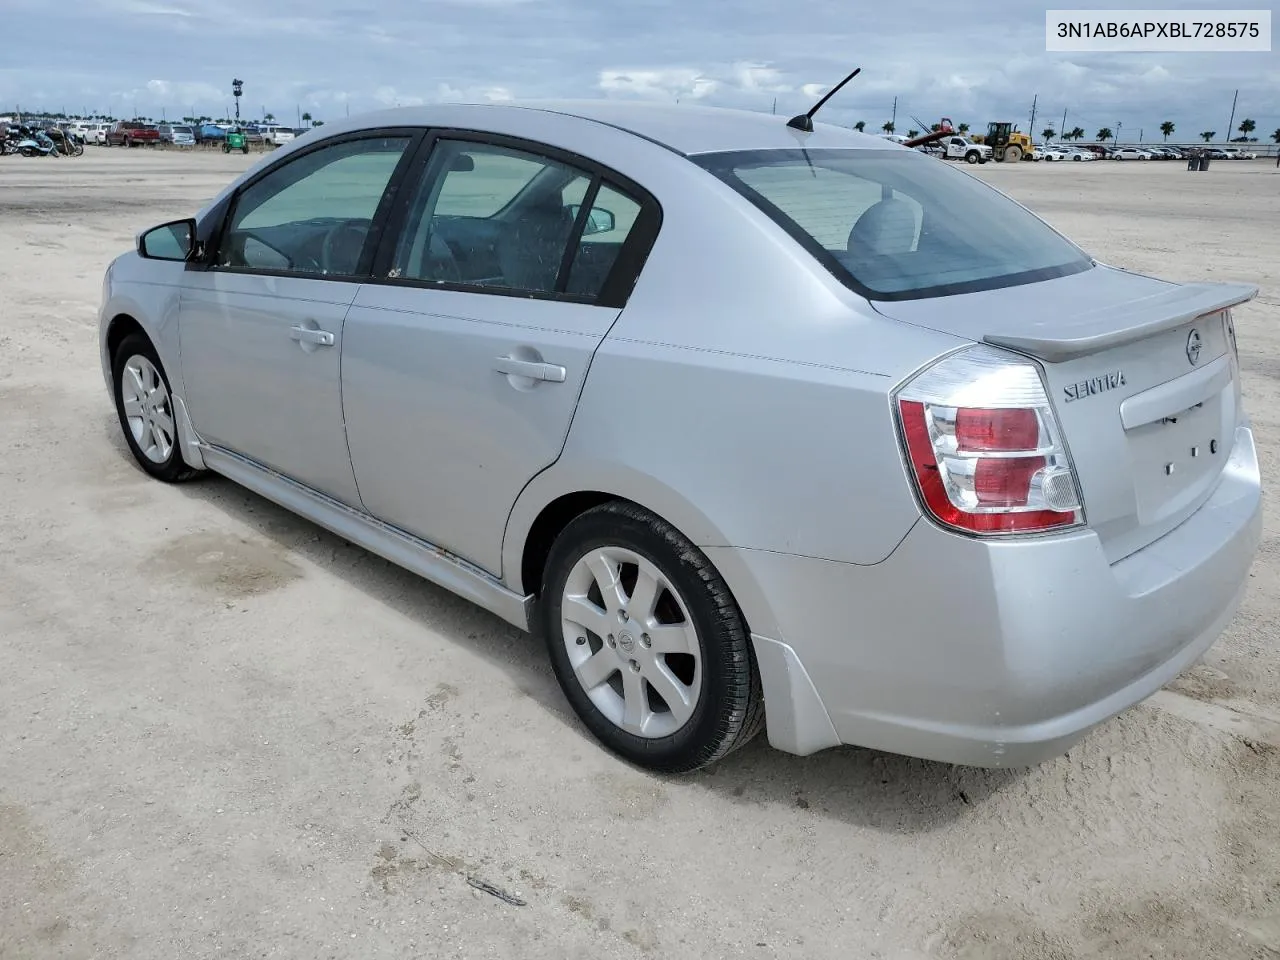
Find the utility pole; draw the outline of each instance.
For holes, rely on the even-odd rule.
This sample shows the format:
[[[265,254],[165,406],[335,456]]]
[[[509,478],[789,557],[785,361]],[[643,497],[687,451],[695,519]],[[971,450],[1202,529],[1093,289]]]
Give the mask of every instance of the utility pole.
[[[1034,127],[1037,110],[1038,94],[1033,96],[1033,104],[1031,110],[1030,120],[1028,134],[1033,140],[1036,134]]]
[[[1237,88],[1233,96],[1233,103],[1231,111],[1231,116],[1227,128],[1226,138],[1228,143],[1230,142],[1233,130],[1234,116],[1236,110],[1238,94],[1238,90]]]
[[[898,99],[895,95],[893,106],[893,110],[891,120],[894,129],[896,132],[896,113],[897,101]]]
[[[1122,126],[1122,122],[1117,122],[1115,136],[1113,141],[1114,145],[1118,146],[1119,139]]]
[[[775,97],[773,100],[772,113],[776,115],[777,98]]]
[[[1068,109],[1064,108],[1062,123],[1060,130],[1060,139],[1065,139],[1066,127],[1067,110]]]

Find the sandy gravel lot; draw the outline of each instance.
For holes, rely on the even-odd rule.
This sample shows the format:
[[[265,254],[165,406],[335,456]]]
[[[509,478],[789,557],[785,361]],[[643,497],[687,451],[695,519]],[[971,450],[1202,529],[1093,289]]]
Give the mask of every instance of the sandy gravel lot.
[[[557,958],[989,958],[993,960],[1280,958],[1280,561],[1274,508],[1244,610],[1205,663],[1062,758],[1031,771],[986,773],[847,748],[800,760],[771,751],[762,739],[710,772],[679,780],[644,775],[606,756],[569,714],[538,645],[477,609],[219,479],[174,489],[143,479],[120,439],[96,358],[96,314],[103,268],[139,228],[192,212],[253,157],[91,149],[78,160],[0,159],[0,800],[0,957],[9,958]],[[1265,162],[1216,163],[1204,174],[1177,163],[988,165],[978,171],[1112,263],[1178,278],[1259,281],[1263,297],[1237,315],[1248,397],[1267,478],[1277,477],[1280,429],[1280,171]],[[515,907],[467,886],[471,873],[528,901]]]

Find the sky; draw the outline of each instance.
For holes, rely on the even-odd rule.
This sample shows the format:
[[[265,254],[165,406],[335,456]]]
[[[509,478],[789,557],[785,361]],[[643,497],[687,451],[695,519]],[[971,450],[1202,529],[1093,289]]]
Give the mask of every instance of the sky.
[[[1234,119],[1254,118],[1262,142],[1280,125],[1280,50],[1271,53],[1091,54],[1045,52],[1044,6],[1023,0],[985,0],[980,6],[947,0],[625,0],[383,0],[371,9],[346,0],[0,0],[0,111],[41,109],[127,116],[225,115],[232,110],[231,79],[243,79],[242,115],[258,119],[265,110],[290,123],[305,111],[322,120],[389,106],[445,101],[567,97],[655,99],[757,109],[789,115],[801,111],[857,65],[864,72],[823,108],[820,119],[877,130],[896,113],[898,133],[945,116],[981,131],[990,120],[1011,120],[1027,130],[1034,96],[1038,96],[1035,128],[1080,125],[1092,139],[1099,127],[1122,128],[1122,139],[1159,140],[1162,120],[1176,123],[1175,142],[1212,129],[1224,140],[1235,90],[1240,90]],[[1223,1],[1093,4],[1093,8],[1221,8]]]

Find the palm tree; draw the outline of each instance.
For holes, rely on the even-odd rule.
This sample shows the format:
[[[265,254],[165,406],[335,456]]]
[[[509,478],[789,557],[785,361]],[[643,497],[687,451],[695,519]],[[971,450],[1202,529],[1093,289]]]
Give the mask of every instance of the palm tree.
[[[1238,130],[1246,137],[1256,129],[1256,124],[1254,120],[1246,118],[1239,125]]]
[[[894,133],[895,125],[892,121],[888,121],[883,124],[882,129],[885,133]]]
[[[960,123],[957,128],[957,132],[962,136],[967,134],[970,129],[970,125],[967,123]]]
[[[859,121],[854,124],[854,129],[860,132],[864,132],[866,124],[866,121]]]
[[[1083,128],[1076,125],[1069,134],[1070,138],[1077,141],[1084,138],[1085,132]]]
[[[265,113],[263,118],[266,123],[272,123],[275,121],[275,117],[272,112]]]
[[[301,115],[301,119],[303,123],[310,123],[313,118],[311,112],[305,112]]]
[[[1041,133],[1042,137],[1046,142],[1053,139],[1057,134],[1056,130],[1052,127],[1046,127]]]
[[[1103,127],[1096,133],[1096,139],[1100,142],[1104,142],[1112,138],[1113,134],[1109,127]]]
[[[1278,144],[1280,144],[1280,128],[1277,128],[1272,135],[1273,140]]]
[[[1200,135],[1206,143],[1211,142],[1216,135],[1216,131],[1203,131]]]
[[[324,121],[320,120],[312,120],[312,128],[316,128],[324,125]]]
[[[1165,121],[1159,126],[1165,140],[1166,141],[1175,130],[1175,124],[1170,121]]]
[[[908,139],[914,139],[918,135],[918,131],[913,129],[909,130],[907,135]]]

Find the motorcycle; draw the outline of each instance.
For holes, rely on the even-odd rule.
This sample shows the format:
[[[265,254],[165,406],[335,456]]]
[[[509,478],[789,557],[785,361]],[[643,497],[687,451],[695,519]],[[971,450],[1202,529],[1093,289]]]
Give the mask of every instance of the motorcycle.
[[[84,148],[76,137],[57,127],[51,127],[46,130],[47,135],[55,145],[58,153],[65,156],[78,156],[83,154]]]
[[[16,146],[17,151],[24,157],[49,156],[58,156],[59,152],[57,146],[51,138],[42,131],[38,131],[31,136],[18,142]]]

